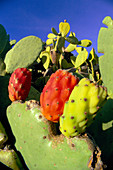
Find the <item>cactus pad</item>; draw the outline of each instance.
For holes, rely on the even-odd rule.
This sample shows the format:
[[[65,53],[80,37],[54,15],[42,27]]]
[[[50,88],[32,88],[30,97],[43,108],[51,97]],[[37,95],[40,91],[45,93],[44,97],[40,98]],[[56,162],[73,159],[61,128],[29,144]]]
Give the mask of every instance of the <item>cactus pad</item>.
[[[88,148],[88,143],[87,143],[85,138],[78,138],[68,139],[58,132],[58,125],[51,122],[44,118],[40,111],[40,109],[36,101],[29,101],[25,103],[15,102],[14,102],[8,107],[7,112],[8,121],[9,121],[13,134],[15,137],[16,141],[15,146],[17,150],[21,153],[29,169],[41,169],[39,170],[47,169],[51,170],[56,169],[63,169],[61,170],[69,169],[73,170],[78,169],[88,169],[88,165],[87,165],[90,157],[95,149],[94,145],[90,143],[90,145],[92,149],[90,151]]]
[[[43,43],[41,39],[35,36],[29,36],[25,37],[15,44],[15,45],[11,50],[10,49],[6,55],[5,60],[6,68],[6,72],[8,73],[12,73],[15,69],[24,67],[28,67],[32,64],[34,63],[34,62],[38,57],[42,49],[43,45]]]
[[[112,63],[113,55],[113,45],[112,47],[113,43],[113,19],[112,21],[111,17],[108,16],[104,18],[103,23],[104,24],[109,28],[103,27],[101,28],[99,32],[98,41],[98,52],[100,53],[104,53],[104,55],[99,57],[99,65],[102,78],[104,85],[107,87],[109,95],[111,95],[113,98],[113,61]]]
[[[8,37],[5,29],[3,26],[3,25],[0,24],[0,54],[1,54],[5,47],[7,42]]]

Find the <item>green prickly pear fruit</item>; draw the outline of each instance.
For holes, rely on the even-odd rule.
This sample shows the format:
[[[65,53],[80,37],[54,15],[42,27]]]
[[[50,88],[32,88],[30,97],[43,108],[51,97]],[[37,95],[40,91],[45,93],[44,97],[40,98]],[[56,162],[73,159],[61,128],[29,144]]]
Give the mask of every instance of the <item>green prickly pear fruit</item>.
[[[76,136],[84,132],[86,128],[87,127],[92,123],[93,119],[96,115],[96,113],[102,105],[104,102],[107,95],[107,91],[105,87],[96,85],[96,84],[92,82],[88,79],[86,78],[84,78],[80,80],[77,86],[75,86],[69,98],[68,102],[65,103],[63,115],[60,118],[60,129],[63,134],[68,137],[71,137]]]

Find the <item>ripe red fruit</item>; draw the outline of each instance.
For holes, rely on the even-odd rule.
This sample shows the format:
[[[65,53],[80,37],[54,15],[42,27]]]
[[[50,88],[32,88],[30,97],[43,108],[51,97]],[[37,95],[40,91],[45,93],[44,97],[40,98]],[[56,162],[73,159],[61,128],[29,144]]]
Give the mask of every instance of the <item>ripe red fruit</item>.
[[[8,91],[9,93],[9,97],[11,101],[20,100],[25,100],[27,97],[30,90],[31,84],[31,73],[28,69],[27,71],[27,68],[17,68],[12,74],[9,81]]]
[[[79,81],[79,78],[66,71],[62,70],[58,70],[54,73],[53,73],[45,86],[41,94],[40,99],[41,111],[44,116],[49,120],[54,122],[58,122],[59,121],[59,117],[63,114],[64,105],[66,101],[68,101],[70,95],[75,85],[77,85]]]

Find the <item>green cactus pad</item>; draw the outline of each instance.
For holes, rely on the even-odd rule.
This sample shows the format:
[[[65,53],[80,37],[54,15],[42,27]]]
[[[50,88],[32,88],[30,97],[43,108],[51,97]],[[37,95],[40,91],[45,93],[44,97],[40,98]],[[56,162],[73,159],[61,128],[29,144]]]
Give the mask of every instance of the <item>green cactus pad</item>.
[[[88,147],[88,143],[87,143],[85,138],[75,138],[71,139],[64,137],[61,133],[60,135],[57,127],[58,125],[53,123],[46,120],[40,112],[40,109],[36,101],[32,101],[25,102],[27,103],[14,102],[8,107],[7,112],[8,121],[9,121],[11,128],[16,140],[15,146],[17,150],[21,153],[29,169],[38,169],[42,170],[47,169],[51,170],[58,169],[64,170],[67,169],[75,170],[75,169],[79,170],[83,169],[87,170],[88,168],[88,163],[89,159],[93,152],[95,147],[90,150]],[[90,146],[94,146],[90,141]]]
[[[34,63],[34,62],[38,57],[43,47],[43,43],[41,39],[35,36],[28,36],[26,37],[25,37],[15,44],[15,46],[7,53],[4,61],[6,65],[6,71],[7,73],[11,73],[16,69],[20,67],[20,68],[24,67],[28,67],[32,64]]]
[[[4,76],[6,74],[5,65],[5,64],[2,58],[0,58],[0,76]]]
[[[108,16],[104,18],[103,23],[107,25],[108,27],[109,28],[103,27],[101,28],[99,32],[98,39],[98,52],[100,53],[104,53],[104,55],[100,57],[99,58],[99,65],[102,78],[104,85],[107,87],[109,95],[113,98],[113,61],[112,63],[113,57],[113,23],[112,25],[113,21],[111,18],[111,17]]]
[[[87,60],[88,56],[88,52],[84,47],[83,49],[79,47],[76,47],[77,52],[79,53],[76,58],[75,64],[75,68],[78,68],[79,67]]]
[[[6,53],[11,49],[14,44],[15,46],[16,40],[11,40],[10,42],[10,37],[11,36],[7,35],[7,41],[4,49],[3,50],[1,54],[0,52],[0,58],[2,58],[4,60]]]
[[[84,47],[88,47],[92,45],[92,42],[90,40],[84,39],[85,40],[81,40],[78,44],[80,46]]]
[[[6,31],[4,27],[0,24],[0,54],[1,54],[5,47],[7,42],[7,38],[8,39]]]
[[[59,26],[59,30],[62,35],[62,37],[64,37],[68,34],[70,30],[70,27],[69,22],[68,24],[65,20],[64,22],[60,22]]]
[[[55,28],[52,27],[51,30],[55,35],[58,35],[57,30],[56,32]]]
[[[18,156],[14,150],[12,149],[13,150],[4,149],[0,149],[0,162],[1,162],[7,166],[8,167],[15,170],[21,170],[19,169],[23,170],[24,170],[24,169],[20,161]]]

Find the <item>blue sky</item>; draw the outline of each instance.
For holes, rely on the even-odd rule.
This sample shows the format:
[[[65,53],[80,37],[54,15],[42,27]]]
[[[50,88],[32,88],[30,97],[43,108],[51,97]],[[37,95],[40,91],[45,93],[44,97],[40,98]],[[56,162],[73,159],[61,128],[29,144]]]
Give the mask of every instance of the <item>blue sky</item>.
[[[103,26],[102,21],[103,20],[105,16],[111,16],[113,19],[113,4],[112,0],[55,0],[57,1],[50,0],[46,1],[42,0],[41,1],[35,0],[0,0],[0,24],[2,24],[5,28],[11,39],[15,39],[18,41],[22,38],[29,35],[34,35],[39,37],[44,41],[46,41],[48,32],[51,32],[51,27],[54,27],[58,32],[58,27],[59,23],[66,19],[68,23],[69,22],[71,27],[71,31],[75,32],[76,36],[79,40],[84,39],[90,39],[92,42],[92,46],[90,47],[94,47],[97,53],[97,39],[100,27]]]

